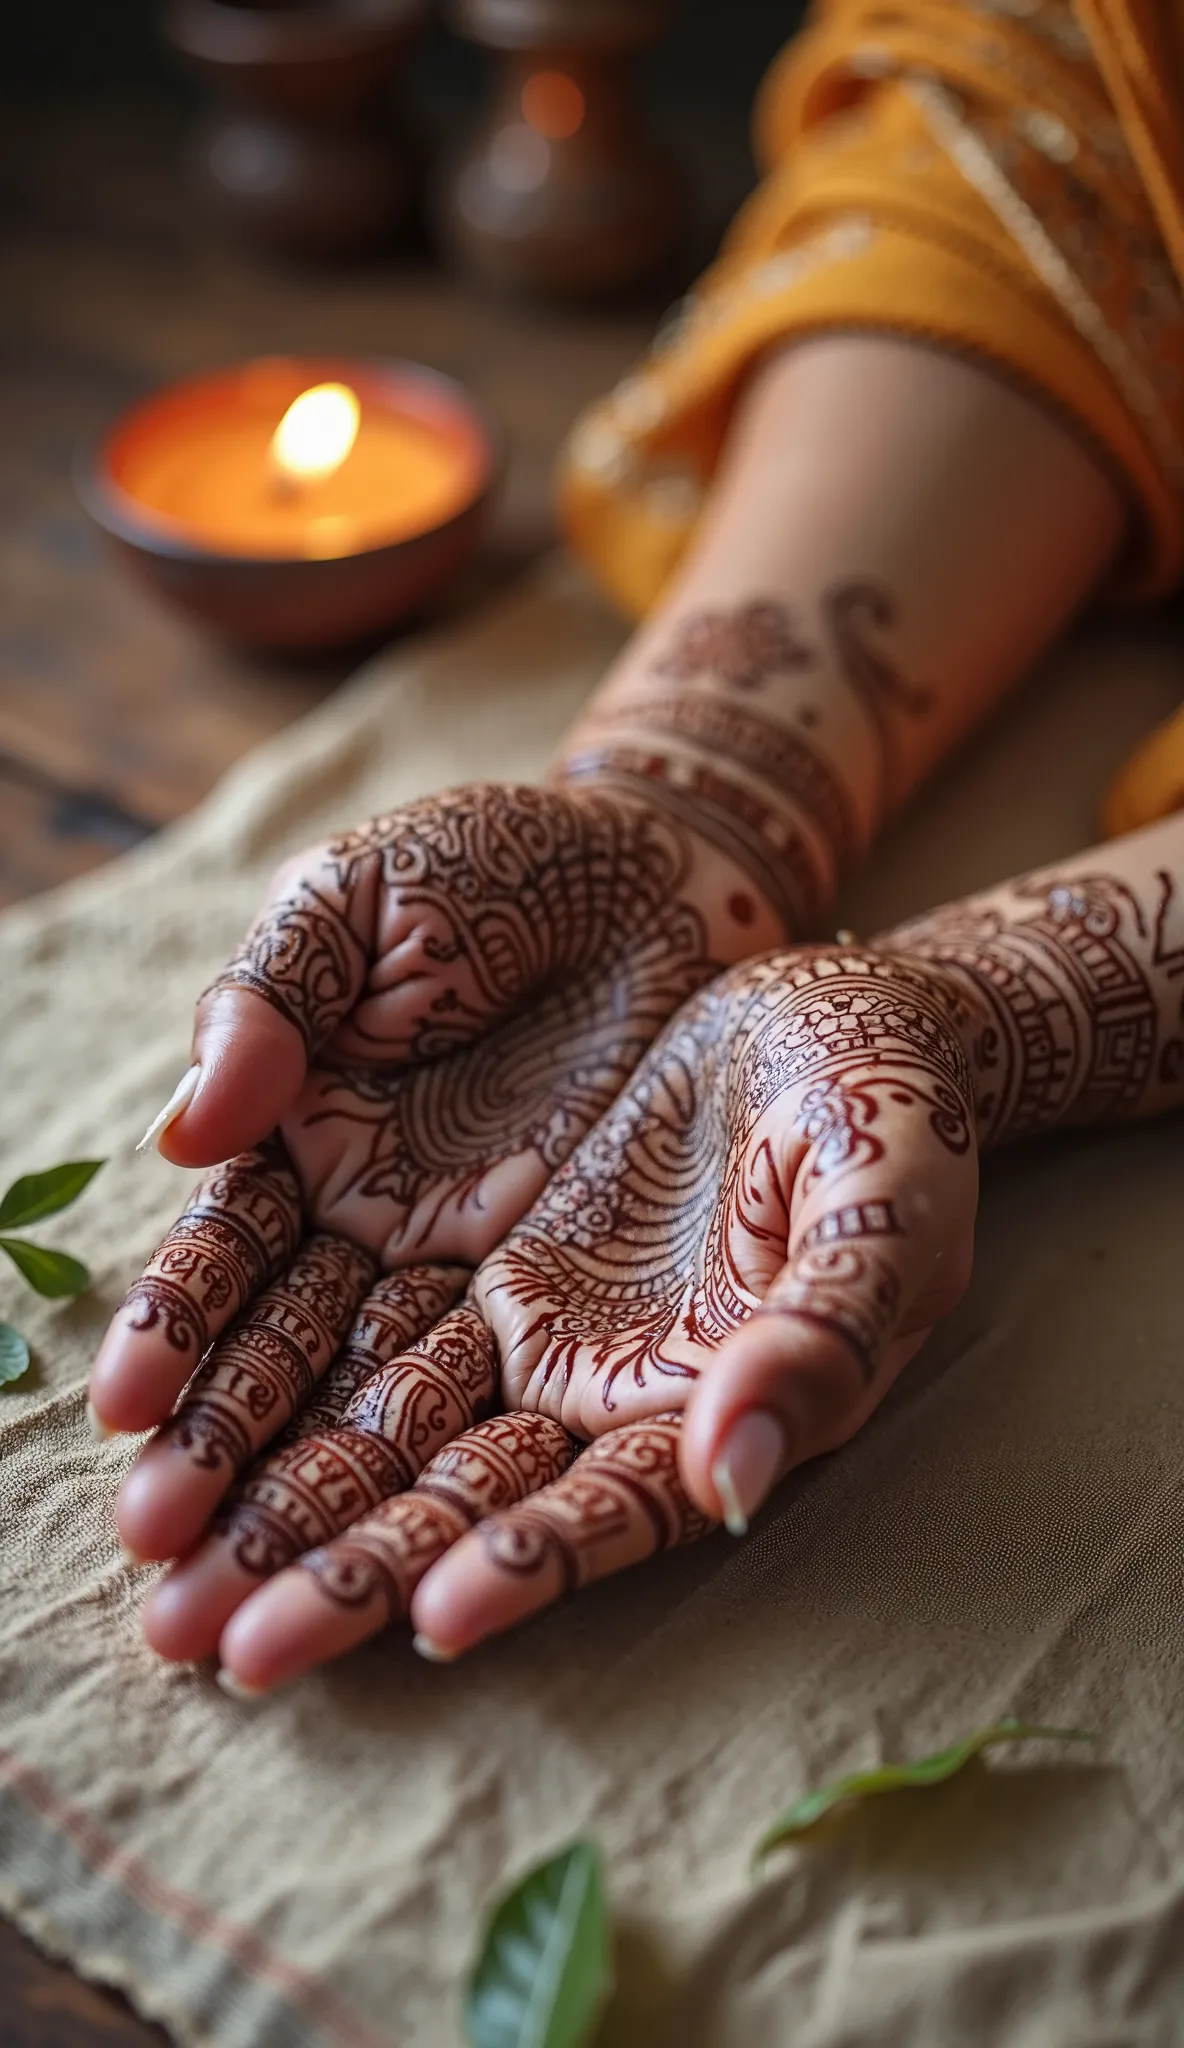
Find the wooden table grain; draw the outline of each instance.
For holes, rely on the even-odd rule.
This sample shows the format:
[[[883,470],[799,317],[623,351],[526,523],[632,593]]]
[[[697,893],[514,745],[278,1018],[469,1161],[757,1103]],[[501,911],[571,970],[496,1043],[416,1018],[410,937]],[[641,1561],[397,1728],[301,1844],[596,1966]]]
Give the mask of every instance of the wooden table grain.
[[[70,468],[76,446],[152,385],[237,357],[305,350],[400,354],[436,365],[470,385],[506,425],[512,455],[484,560],[456,604],[510,573],[551,542],[550,479],[557,444],[579,408],[611,383],[646,342],[656,308],[573,315],[479,297],[440,273],[426,253],[394,255],[361,271],[303,271],[264,264],[227,244],[194,213],[179,168],[184,122],[172,107],[44,105],[6,112],[0,135],[0,587],[0,903],[26,897],[110,859],[191,808],[241,753],[316,705],[355,665],[353,654],[303,664],[268,660],[224,647],[162,608],[109,559],[74,498]],[[165,2039],[117,1998],[79,1982],[0,1922],[0,2040],[5,2048],[142,2048]]]

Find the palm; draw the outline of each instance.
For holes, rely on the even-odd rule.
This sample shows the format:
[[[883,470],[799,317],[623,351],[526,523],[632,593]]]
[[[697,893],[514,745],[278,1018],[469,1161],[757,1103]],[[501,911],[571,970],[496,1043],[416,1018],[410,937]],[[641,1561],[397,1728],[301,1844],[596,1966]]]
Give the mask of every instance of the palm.
[[[271,1645],[269,1670],[301,1668],[407,1611],[418,1582],[434,1563],[427,1612],[476,1617],[476,1634],[505,1625],[561,1590],[708,1526],[678,1476],[679,1414],[696,1388],[728,1373],[730,1340],[753,1320],[782,1325],[802,1344],[802,1387],[814,1386],[824,1419],[813,1449],[830,1448],[860,1425],[933,1320],[956,1300],[967,1270],[978,1173],[954,998],[940,971],[872,954],[827,952],[780,955],[728,973],[690,1001],[665,1031],[622,1094],[475,1278],[468,1303],[358,1387],[332,1426],[312,1418],[247,1481],[221,1535],[172,1581],[165,1610],[206,1602],[215,1636],[244,1590],[238,1568],[274,1569],[300,1520],[311,1568],[287,1572],[249,1599],[230,1626],[234,1642]],[[495,1398],[510,1412],[402,1463],[407,1408],[429,1396],[447,1406],[450,1438],[462,1424],[456,1387],[467,1387],[469,1419]],[[386,1447],[369,1461],[370,1484],[357,1484],[362,1444]],[[580,1441],[599,1440],[571,1464]]]
[[[414,804],[289,863],[271,902],[205,1003],[230,1011],[247,1113],[269,1100],[276,1070],[296,1071],[277,1133],[209,1175],[115,1318],[91,1382],[94,1399],[125,1429],[161,1424],[192,1374],[185,1400],[138,1466],[120,1504],[121,1532],[140,1555],[177,1556],[195,1543],[238,1469],[286,1427],[332,1366],[318,1403],[336,1401],[424,1332],[464,1285],[465,1272],[504,1235],[615,1094],[663,1022],[712,971],[707,922],[691,900],[692,848],[681,829],[608,795],[484,785]],[[473,1414],[449,1408],[435,1439],[417,1434],[407,1454],[421,1459]]]

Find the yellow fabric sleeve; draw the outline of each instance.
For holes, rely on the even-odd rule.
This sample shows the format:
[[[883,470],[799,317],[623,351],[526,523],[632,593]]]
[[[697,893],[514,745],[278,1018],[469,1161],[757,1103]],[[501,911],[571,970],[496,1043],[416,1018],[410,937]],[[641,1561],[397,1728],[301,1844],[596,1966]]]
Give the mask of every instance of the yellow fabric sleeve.
[[[719,456],[739,386],[761,354],[800,335],[863,331],[893,332],[981,361],[1057,410],[1111,469],[1136,510],[1132,542],[1115,583],[1124,598],[1154,598],[1178,584],[1184,562],[1184,167],[1171,59],[1153,0],[946,0],[828,0],[772,67],[757,104],[754,133],[764,179],[732,228],[719,258],[660,334],[647,360],[575,425],[560,471],[560,508],[567,535],[619,608],[636,617],[654,603],[689,542]]]

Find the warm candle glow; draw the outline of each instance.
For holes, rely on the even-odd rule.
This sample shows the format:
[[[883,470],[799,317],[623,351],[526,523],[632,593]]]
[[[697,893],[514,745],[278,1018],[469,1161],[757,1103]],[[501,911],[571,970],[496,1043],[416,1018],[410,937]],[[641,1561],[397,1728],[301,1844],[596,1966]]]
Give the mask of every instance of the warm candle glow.
[[[357,435],[361,410],[354,391],[345,384],[332,382],[311,387],[298,396],[285,412],[273,437],[270,452],[275,469],[285,481],[305,483],[324,479],[338,469],[350,452]]]
[[[553,70],[545,70],[532,74],[525,82],[521,91],[521,109],[525,122],[538,133],[551,140],[568,139],[582,127],[585,113],[585,97],[577,83],[565,73]]]

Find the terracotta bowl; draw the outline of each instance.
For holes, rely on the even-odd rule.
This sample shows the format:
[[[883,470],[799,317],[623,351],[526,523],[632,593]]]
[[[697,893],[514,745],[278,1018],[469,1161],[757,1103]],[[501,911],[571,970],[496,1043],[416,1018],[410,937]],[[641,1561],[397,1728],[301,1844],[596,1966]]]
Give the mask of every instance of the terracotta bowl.
[[[169,386],[124,413],[75,459],[75,486],[86,510],[142,580],[167,601],[233,641],[273,651],[314,651],[368,640],[427,611],[472,557],[502,464],[502,433],[459,382],[423,366],[394,358],[296,357],[246,363]],[[144,445],[183,419],[190,429],[195,416],[217,417],[234,404],[247,377],[257,399],[261,379],[274,379],[275,418],[305,389],[320,382],[348,382],[366,408],[390,409],[430,427],[457,448],[467,477],[464,499],[455,513],[429,530],[341,556],[238,556],[217,552],[136,498],[133,484]]]

